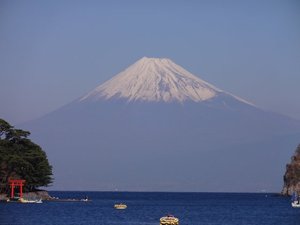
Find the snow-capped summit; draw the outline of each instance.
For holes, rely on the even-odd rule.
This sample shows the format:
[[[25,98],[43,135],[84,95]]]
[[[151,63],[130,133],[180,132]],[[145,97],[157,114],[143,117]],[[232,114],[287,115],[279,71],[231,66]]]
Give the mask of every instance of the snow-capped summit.
[[[187,100],[191,100],[197,102],[206,100],[214,97],[222,91],[197,77],[173,62],[169,59],[163,58],[151,58],[143,57],[135,63],[122,72],[118,74],[111,79],[99,86],[79,100],[94,99],[98,99],[123,98],[129,101],[163,101],[168,102],[173,101],[177,101],[181,102]]]
[[[93,101],[103,99],[125,99],[126,101],[161,102],[176,102],[190,101],[199,102],[208,100],[223,94],[228,95],[246,104],[253,105],[245,100],[219,89],[212,85],[189,72],[169,59],[165,58],[151,58],[143,57],[123,71],[101,85],[100,85],[83,97],[78,101],[92,100]]]

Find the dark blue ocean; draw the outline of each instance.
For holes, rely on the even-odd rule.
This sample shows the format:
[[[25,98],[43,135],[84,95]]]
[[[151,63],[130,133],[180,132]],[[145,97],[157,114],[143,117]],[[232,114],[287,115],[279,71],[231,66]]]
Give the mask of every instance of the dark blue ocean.
[[[180,219],[180,225],[300,225],[300,209],[293,209],[290,204],[290,199],[274,194],[251,194],[229,193],[169,193],[101,192],[50,192],[51,195],[61,198],[82,198],[86,195],[93,201],[89,202],[45,202],[42,204],[36,204],[0,203],[0,224],[3,225],[159,225],[159,218],[167,214],[172,214]],[[113,204],[122,202],[127,204],[128,208],[125,210],[118,210],[114,209]]]

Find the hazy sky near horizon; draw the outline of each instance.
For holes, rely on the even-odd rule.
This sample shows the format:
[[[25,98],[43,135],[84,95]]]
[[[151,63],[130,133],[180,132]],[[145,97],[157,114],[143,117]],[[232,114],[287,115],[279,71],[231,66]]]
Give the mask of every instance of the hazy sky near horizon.
[[[177,0],[149,1],[29,1],[0,0],[0,117],[15,125],[41,116],[58,108],[76,99],[123,70],[143,56],[169,58],[189,71],[217,87],[247,100],[266,110],[277,112],[300,119],[300,1],[295,0],[211,1],[181,1]]]

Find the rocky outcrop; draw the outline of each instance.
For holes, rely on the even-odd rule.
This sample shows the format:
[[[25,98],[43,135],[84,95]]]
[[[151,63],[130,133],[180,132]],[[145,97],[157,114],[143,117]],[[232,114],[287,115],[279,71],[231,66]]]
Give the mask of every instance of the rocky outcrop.
[[[3,201],[7,199],[7,195],[5,194],[0,194],[0,201]]]
[[[23,193],[23,198],[26,199],[32,200],[33,199],[49,200],[53,199],[52,198],[47,191],[41,190],[36,190],[38,191],[30,192]],[[0,201],[3,201],[8,199],[10,197],[6,194],[0,194]]]
[[[51,199],[51,197],[47,191],[39,190],[39,191],[24,193],[23,196],[24,199],[38,199],[47,200]]]
[[[286,171],[284,177],[284,186],[282,192],[283,195],[291,195],[295,192],[297,192],[300,196],[300,146],[299,144],[293,156],[292,155],[291,161],[286,167]]]

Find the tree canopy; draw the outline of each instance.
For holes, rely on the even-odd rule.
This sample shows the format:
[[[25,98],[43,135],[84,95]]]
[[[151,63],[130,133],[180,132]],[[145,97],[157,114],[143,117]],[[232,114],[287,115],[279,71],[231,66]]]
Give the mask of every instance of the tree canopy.
[[[9,179],[22,179],[26,180],[25,187],[25,191],[32,191],[39,187],[46,186],[52,183],[52,167],[49,163],[45,152],[41,148],[40,146],[32,142],[28,137],[31,133],[20,129],[16,129],[4,120],[0,118],[0,188],[0,192],[7,192]]]

